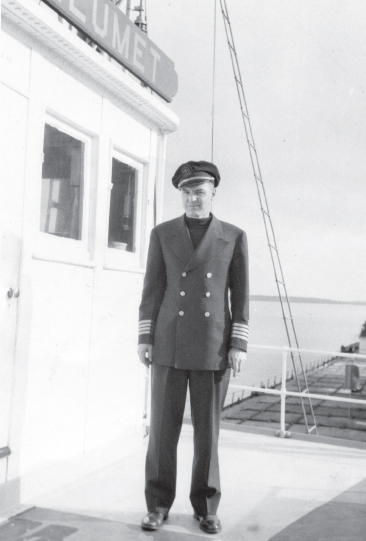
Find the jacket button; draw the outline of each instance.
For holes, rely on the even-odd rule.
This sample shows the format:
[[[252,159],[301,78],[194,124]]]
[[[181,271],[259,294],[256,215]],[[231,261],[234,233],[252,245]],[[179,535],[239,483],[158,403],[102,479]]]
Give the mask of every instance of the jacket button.
[[[206,295],[206,297],[210,297],[211,293],[210,295],[210,292],[207,292]]]
[[[184,311],[180,311],[179,314],[181,316],[185,315],[184,314]]]
[[[212,277],[212,273],[208,272],[210,273],[207,273],[207,277],[210,278]]]
[[[209,312],[205,312],[205,317],[209,317],[210,315],[210,313]]]
[[[185,296],[185,292],[183,291],[181,291],[180,294],[181,296]]]
[[[186,277],[186,274],[188,273],[184,272],[182,273],[182,277]]]

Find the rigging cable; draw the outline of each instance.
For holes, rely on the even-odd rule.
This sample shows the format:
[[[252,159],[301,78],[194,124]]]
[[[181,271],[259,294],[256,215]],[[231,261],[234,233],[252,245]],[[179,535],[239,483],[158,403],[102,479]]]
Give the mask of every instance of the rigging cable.
[[[240,67],[235,45],[233,33],[229,16],[226,0],[220,0],[221,8],[227,40],[239,102],[253,173],[257,189],[269,249],[284,322],[289,346],[299,349],[299,345],[296,332],[283,272],[272,220],[271,217],[264,183],[259,162],[257,148],[254,139],[241,73]],[[293,365],[293,370],[299,392],[309,392],[308,384],[300,353],[291,351],[291,357]],[[304,420],[308,434],[313,431],[318,435],[313,407],[310,398],[308,398],[308,403],[312,420],[313,420],[313,426],[309,427],[307,413],[303,398],[300,397]],[[301,387],[300,382],[294,357],[298,358],[298,363],[300,367],[305,386],[305,391]]]

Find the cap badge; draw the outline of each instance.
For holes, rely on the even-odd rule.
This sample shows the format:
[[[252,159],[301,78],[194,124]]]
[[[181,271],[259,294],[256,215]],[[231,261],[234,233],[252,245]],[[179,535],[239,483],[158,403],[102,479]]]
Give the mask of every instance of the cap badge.
[[[182,169],[182,173],[184,176],[188,176],[192,174],[192,169],[189,165],[185,165]]]

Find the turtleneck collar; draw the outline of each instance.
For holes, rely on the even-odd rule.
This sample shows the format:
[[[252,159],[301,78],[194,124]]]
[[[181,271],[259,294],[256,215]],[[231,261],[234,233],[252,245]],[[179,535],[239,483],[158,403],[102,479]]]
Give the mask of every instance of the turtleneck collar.
[[[210,213],[210,216],[205,218],[191,218],[186,215],[186,213],[184,217],[186,222],[188,226],[204,226],[208,225],[211,222],[212,218],[212,213]]]

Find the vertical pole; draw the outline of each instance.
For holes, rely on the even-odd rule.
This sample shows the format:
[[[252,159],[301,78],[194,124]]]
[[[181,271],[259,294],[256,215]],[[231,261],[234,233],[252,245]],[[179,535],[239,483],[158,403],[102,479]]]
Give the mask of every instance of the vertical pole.
[[[131,21],[131,10],[132,12],[131,4],[131,0],[127,0],[126,11],[126,15]]]
[[[281,395],[281,399],[280,422],[280,430],[278,435],[282,438],[288,437],[290,435],[285,429],[285,411],[286,403],[285,405],[286,397],[286,383],[287,365],[288,347],[284,346],[283,350],[282,367],[282,376]]]
[[[348,409],[348,419],[350,419],[351,405],[349,402]],[[350,387],[349,393],[349,397],[351,400],[352,396],[352,392]]]
[[[217,0],[215,0],[214,5],[214,24],[213,47],[213,66],[212,89],[212,122],[211,145],[211,162],[215,161],[214,160],[214,128],[215,106],[215,85],[216,63],[216,38],[217,6]]]

